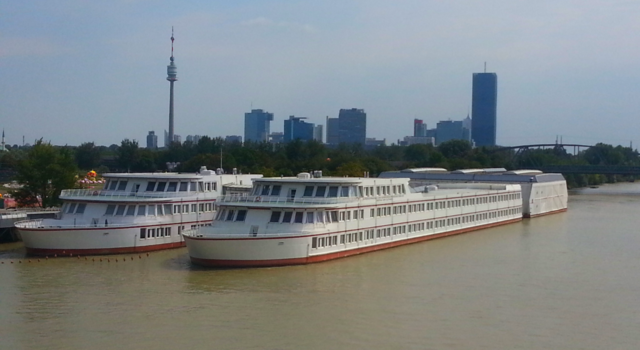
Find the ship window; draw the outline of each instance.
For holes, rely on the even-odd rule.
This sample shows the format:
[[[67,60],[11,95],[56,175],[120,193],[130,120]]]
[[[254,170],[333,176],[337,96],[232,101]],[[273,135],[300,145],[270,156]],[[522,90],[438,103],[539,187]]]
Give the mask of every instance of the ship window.
[[[305,186],[305,189],[303,195],[305,197],[311,197],[313,194],[314,186]]]
[[[204,212],[204,203],[200,203],[199,206],[199,212]]]
[[[165,230],[165,236],[171,236],[171,227],[166,227]]]
[[[74,213],[75,209],[76,209],[77,203],[71,203],[68,209],[67,213]]]
[[[272,189],[271,194],[273,196],[279,196],[281,191],[281,185],[274,185]]]
[[[261,194],[263,196],[269,195],[270,187],[270,185],[264,185],[262,189]]]
[[[163,181],[160,182],[159,181],[156,190],[158,192],[164,192],[166,187],[166,185],[167,183]]]
[[[122,191],[124,191],[126,188],[128,181],[119,181],[117,190]]]
[[[246,216],[247,212],[247,210],[238,210],[238,212],[235,221],[245,221]]]
[[[197,212],[197,204],[191,204],[191,212],[195,212],[193,213]]]
[[[226,209],[223,209],[221,210],[217,213],[216,220],[223,220],[225,216],[226,212]]]
[[[181,212],[181,206],[179,205],[174,205],[173,208],[173,213],[176,214]]]
[[[306,216],[306,222],[309,223],[314,223],[314,219],[315,213],[313,212],[308,212]]]
[[[303,212],[295,212],[294,222],[297,223],[302,223],[303,221]]]
[[[236,210],[229,210],[226,217],[226,221],[232,221],[234,217],[235,211]]]
[[[312,248],[317,248],[317,237],[313,237],[312,240]]]
[[[329,189],[328,197],[337,197],[338,191],[338,186],[330,186]]]
[[[149,238],[154,238],[156,237],[156,233],[155,229],[149,229]]]
[[[129,216],[133,216],[135,214],[135,210],[136,206],[134,205],[129,205],[127,209],[126,215]]]
[[[153,182],[148,182],[146,189],[147,192],[152,191],[154,191],[155,185],[156,187],[156,183],[155,181]]]
[[[149,205],[148,204],[147,215],[152,216],[156,216],[156,205]],[[158,207],[161,208],[161,207],[162,206]]]
[[[253,195],[257,196],[260,193],[261,185],[255,185],[253,192]]]
[[[141,239],[145,239],[146,237],[146,228],[141,228],[140,231],[140,237]]]
[[[126,206],[124,205],[118,205],[116,210],[116,214],[114,215],[123,215],[125,211]]]
[[[115,209],[115,205],[111,204],[109,205],[108,205],[106,210],[105,215],[113,215]]]
[[[292,216],[293,212],[288,211],[284,212],[282,223],[290,223],[291,221]]]
[[[349,187],[345,186],[342,186],[341,189],[341,197],[349,197]]]
[[[273,211],[271,214],[270,222],[277,223],[280,221],[281,213],[280,211]]]
[[[162,214],[167,215],[172,215],[172,205],[170,204],[165,204],[164,207],[164,213]]]
[[[212,183],[213,187],[213,191],[217,191],[217,182],[214,182]]]
[[[330,213],[331,221],[333,222],[337,222],[338,220],[338,212],[336,211],[331,211]]]
[[[188,213],[189,211],[189,206],[188,204],[184,204],[183,206],[182,204],[182,212],[184,213]]]
[[[117,185],[117,181],[115,180],[110,180],[109,187],[108,189],[111,190],[115,190]]]
[[[197,191],[197,183],[195,182],[190,182],[190,191],[194,191],[193,192]]]
[[[325,195],[326,190],[326,186],[318,186],[316,190],[315,197],[324,197]]]
[[[167,188],[167,192],[176,192],[177,187],[178,183],[179,182],[169,182]]]
[[[317,219],[316,217],[317,222],[322,223],[324,223],[324,212],[320,211],[321,212],[317,212]]]
[[[183,192],[188,191],[189,183],[187,182],[180,182],[179,185],[179,191]]]
[[[139,205],[138,208],[137,215],[140,216],[144,216],[146,215],[146,211],[147,207],[146,205]]]

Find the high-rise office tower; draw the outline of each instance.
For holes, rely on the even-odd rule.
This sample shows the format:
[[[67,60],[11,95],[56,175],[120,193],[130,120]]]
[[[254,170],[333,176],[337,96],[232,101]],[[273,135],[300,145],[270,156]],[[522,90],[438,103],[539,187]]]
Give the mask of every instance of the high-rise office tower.
[[[314,124],[305,122],[303,117],[299,117],[291,116],[286,120],[284,122],[284,142],[289,142],[298,139],[305,141],[313,140],[314,136]]]
[[[496,146],[497,110],[497,77],[496,73],[485,73],[473,73],[472,98],[472,125],[471,136],[476,146]]]
[[[157,149],[158,147],[157,140],[157,136],[154,131],[149,131],[149,132],[146,139],[147,147],[149,149]]]
[[[422,121],[424,120],[418,119],[414,119],[414,137],[426,137],[427,124]]]
[[[252,109],[251,112],[245,114],[244,137],[245,141],[261,142],[265,142],[269,141],[270,129],[270,122],[273,121],[273,114],[266,112],[261,109]]]
[[[339,118],[329,118],[327,115],[326,120],[326,143],[330,145],[339,145],[340,141]]]
[[[353,109],[341,109],[339,113],[339,130],[340,143],[358,143],[364,146],[366,142],[366,114],[363,109],[351,108]]]

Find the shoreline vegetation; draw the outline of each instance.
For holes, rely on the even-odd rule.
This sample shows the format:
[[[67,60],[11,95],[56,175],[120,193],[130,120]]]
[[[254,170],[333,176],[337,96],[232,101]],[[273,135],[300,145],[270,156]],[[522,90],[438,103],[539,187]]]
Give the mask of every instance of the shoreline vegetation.
[[[222,139],[204,136],[197,142],[174,143],[163,149],[140,148],[136,140],[124,139],[120,145],[98,146],[91,142],[84,143],[79,146],[54,146],[40,139],[32,146],[7,146],[9,152],[0,153],[0,183],[16,181],[24,185],[15,191],[0,185],[0,193],[12,195],[20,204],[50,206],[59,204],[59,194],[62,189],[85,186],[77,180],[89,171],[96,171],[98,176],[106,172],[166,172],[170,166],[179,172],[195,172],[203,165],[210,169],[223,168],[226,173],[235,168],[238,172],[262,174],[266,177],[277,176],[292,176],[300,172],[320,170],[327,176],[343,176],[358,177],[367,172],[373,177],[384,171],[423,167],[436,167],[450,170],[476,168],[534,169],[541,166],[558,165],[585,165],[640,166],[640,153],[629,147],[615,146],[599,143],[574,155],[560,146],[543,149],[531,149],[518,152],[514,150],[504,150],[497,147],[483,147],[473,148],[469,142],[462,140],[451,140],[436,146],[421,144],[407,146],[385,145],[367,149],[358,144],[343,144],[333,147],[314,141],[295,141],[281,144],[246,142],[226,142]],[[564,174],[569,189],[585,188],[602,184],[636,180],[634,176]]]

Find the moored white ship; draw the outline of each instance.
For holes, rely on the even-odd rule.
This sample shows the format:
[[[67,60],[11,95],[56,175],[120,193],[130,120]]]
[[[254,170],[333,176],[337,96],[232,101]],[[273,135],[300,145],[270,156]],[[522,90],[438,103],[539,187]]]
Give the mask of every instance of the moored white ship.
[[[219,199],[219,212],[211,227],[201,227],[183,231],[191,261],[197,265],[234,267],[241,266],[274,266],[313,263],[470,231],[515,222],[522,220],[522,198],[520,184],[448,184],[410,188],[408,178],[327,178],[303,173],[294,178],[264,178],[255,180],[251,196],[224,196]]]
[[[224,174],[220,170],[216,172],[202,167],[198,173],[119,173],[103,174],[106,181],[103,190],[83,189],[63,190],[60,197],[64,202],[58,219],[39,219],[16,222],[15,226],[24,242],[28,255],[77,255],[143,252],[185,246],[181,233],[184,229],[210,225],[215,214],[217,197],[223,193],[232,194],[250,190],[251,180],[262,176],[260,175]]]

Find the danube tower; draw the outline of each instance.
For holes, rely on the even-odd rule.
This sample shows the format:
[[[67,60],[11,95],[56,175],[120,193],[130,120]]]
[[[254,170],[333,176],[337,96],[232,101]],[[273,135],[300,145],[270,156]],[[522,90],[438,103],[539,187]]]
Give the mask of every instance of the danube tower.
[[[173,28],[172,26],[171,47],[171,52],[170,63],[167,67],[167,79],[170,83],[170,94],[169,117],[169,125],[168,140],[165,146],[169,147],[174,140],[174,82],[178,80],[177,77],[177,67],[174,62],[173,49],[173,44],[174,40],[173,33]]]

